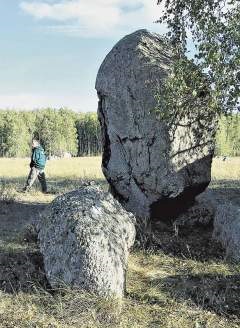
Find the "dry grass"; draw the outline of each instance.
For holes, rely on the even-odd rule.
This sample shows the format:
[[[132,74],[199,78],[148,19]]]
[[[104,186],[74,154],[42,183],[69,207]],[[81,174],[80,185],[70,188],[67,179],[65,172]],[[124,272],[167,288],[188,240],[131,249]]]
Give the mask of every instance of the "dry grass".
[[[42,195],[37,185],[29,195],[16,193],[24,182],[28,171],[28,160],[0,159],[0,178],[5,181],[5,195],[11,189],[9,199],[15,203],[4,203],[0,209],[0,327],[19,328],[47,327],[120,328],[233,328],[240,327],[240,264],[225,262],[221,248],[209,239],[211,231],[195,231],[192,240],[180,233],[176,238],[173,230],[164,232],[161,249],[154,249],[146,252],[136,251],[130,254],[126,297],[122,303],[107,301],[77,290],[50,291],[43,276],[41,261],[35,243],[24,241],[20,231],[28,221],[28,216],[40,210],[39,204],[49,203],[57,194],[76,188],[80,179],[103,181],[99,157],[52,161],[48,162],[47,171],[50,195]],[[224,161],[214,158],[212,175],[213,179],[212,187],[233,200],[239,190],[240,168],[240,157]]]
[[[82,157],[80,158],[64,159],[56,160],[52,160],[47,162],[46,171],[47,176],[51,179],[61,178],[66,179],[79,178],[102,179],[103,177],[101,170],[101,157]],[[28,174],[29,168],[29,159],[24,159],[0,158],[0,171],[1,177],[9,178],[20,178],[24,177]]]
[[[50,194],[44,195],[40,192],[40,188],[39,184],[35,184],[35,185],[30,193],[26,195],[22,194],[17,194],[17,191],[21,191],[23,187],[29,172],[29,159],[24,159],[0,158],[0,180],[4,186],[8,186],[8,191],[12,193],[15,191],[15,199],[31,202],[43,202],[48,203],[54,199],[57,194],[78,188],[79,182],[81,180],[94,180],[100,183],[104,182],[104,178],[101,169],[101,157],[82,157],[80,158],[54,160],[48,161],[46,167],[46,172],[48,187]],[[7,192],[5,187],[4,194],[8,193]],[[1,198],[1,191],[0,196]]]
[[[240,178],[240,157],[237,157],[233,158],[226,158],[225,162],[222,158],[214,158],[212,165],[212,179],[215,180],[239,180]]]

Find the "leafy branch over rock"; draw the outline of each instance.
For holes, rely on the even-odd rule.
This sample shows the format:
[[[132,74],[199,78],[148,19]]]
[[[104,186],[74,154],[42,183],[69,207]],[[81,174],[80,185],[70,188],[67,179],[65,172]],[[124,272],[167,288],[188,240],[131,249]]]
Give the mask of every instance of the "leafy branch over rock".
[[[188,40],[192,41],[195,47],[195,55],[191,62],[195,64],[199,71],[205,74],[209,83],[211,97],[208,98],[208,108],[217,114],[230,114],[235,111],[240,109],[239,104],[240,90],[240,74],[239,70],[240,60],[240,5],[239,1],[235,0],[228,1],[224,0],[165,0],[158,0],[158,4],[164,3],[164,11],[162,16],[158,22],[167,24],[169,31],[167,35],[172,42],[176,58],[175,66],[172,75],[169,79],[165,87],[165,95],[167,89],[167,95],[163,101],[166,108],[169,113],[176,111],[180,113],[184,112],[196,101],[198,96],[201,91],[202,85],[198,74],[192,74],[191,65],[186,59],[188,51]],[[186,87],[190,78],[191,83]],[[171,96],[172,100],[168,101]]]

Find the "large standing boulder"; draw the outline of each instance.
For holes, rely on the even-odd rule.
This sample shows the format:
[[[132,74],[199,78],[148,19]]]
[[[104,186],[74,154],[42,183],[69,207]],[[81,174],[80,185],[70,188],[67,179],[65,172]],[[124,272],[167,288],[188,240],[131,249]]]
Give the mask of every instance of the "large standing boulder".
[[[214,145],[213,136],[215,129],[215,122],[206,115],[207,109],[199,105],[192,109],[191,117],[185,117],[179,122],[175,122],[175,127],[170,131],[166,121],[159,119],[154,111],[157,104],[157,94],[169,73],[174,60],[171,48],[159,35],[151,33],[145,30],[140,30],[125,37],[117,43],[104,60],[99,70],[96,81],[96,88],[99,98],[98,113],[102,129],[103,141],[103,154],[102,169],[111,187],[111,191],[125,207],[125,208],[141,218],[167,218],[174,217],[193,203],[195,196],[204,191],[211,179],[211,164]]]
[[[93,185],[87,185],[78,190],[73,191],[56,198],[51,205],[48,216],[42,221],[38,223],[40,249],[43,256],[45,269],[47,278],[52,287],[59,287],[63,285],[76,286],[103,296],[115,296],[122,297],[125,289],[125,279],[129,249],[133,245],[135,237],[135,220],[132,214],[128,213],[113,197],[110,193],[104,192],[99,186]]]

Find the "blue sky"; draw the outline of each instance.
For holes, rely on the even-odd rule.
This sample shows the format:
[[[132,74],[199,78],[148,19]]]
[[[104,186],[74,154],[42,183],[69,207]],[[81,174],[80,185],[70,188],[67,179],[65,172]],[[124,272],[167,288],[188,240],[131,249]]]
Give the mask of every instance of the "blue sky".
[[[104,58],[118,40],[126,34],[130,33],[140,28],[146,28],[154,32],[163,33],[165,28],[152,22],[161,15],[161,7],[156,5],[157,0],[41,0],[37,1],[31,0],[20,1],[16,0],[0,0],[0,100],[0,108],[16,108],[29,109],[49,106],[56,107],[66,106],[75,110],[84,111],[96,111],[97,105],[97,99],[94,87],[96,75],[99,67]]]

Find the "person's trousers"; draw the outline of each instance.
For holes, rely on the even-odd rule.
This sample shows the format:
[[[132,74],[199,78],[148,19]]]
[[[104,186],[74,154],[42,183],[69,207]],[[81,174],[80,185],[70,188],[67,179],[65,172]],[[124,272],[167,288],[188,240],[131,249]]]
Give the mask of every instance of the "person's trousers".
[[[47,192],[47,188],[46,179],[45,175],[44,170],[39,169],[34,167],[32,167],[28,176],[25,189],[28,190],[30,189],[37,178],[38,178],[39,181],[41,185],[42,192]]]

